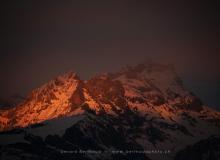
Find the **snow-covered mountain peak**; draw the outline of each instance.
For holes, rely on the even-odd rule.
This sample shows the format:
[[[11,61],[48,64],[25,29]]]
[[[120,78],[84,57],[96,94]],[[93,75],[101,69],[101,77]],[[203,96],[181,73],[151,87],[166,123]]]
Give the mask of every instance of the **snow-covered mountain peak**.
[[[24,127],[28,125],[41,122],[47,120],[63,116],[66,116],[74,114],[73,111],[80,113],[74,107],[83,103],[82,93],[81,92],[82,82],[75,73],[71,72],[66,73],[66,74],[59,76],[38,88],[32,91],[25,102],[14,108],[8,110],[0,111],[0,122],[2,123],[0,131],[4,128],[13,128],[17,126],[20,127]]]
[[[143,108],[143,103],[147,104],[152,107],[158,106],[166,104],[173,106],[173,108],[182,108],[198,111],[202,109],[202,104],[200,100],[194,95],[185,88],[180,78],[176,72],[174,66],[170,64],[166,65],[154,63],[142,63],[132,67],[127,67],[123,70],[117,73],[110,74],[111,78],[117,81],[121,82],[125,91],[125,95],[132,105],[130,106],[135,106],[138,108]]]
[[[60,98],[66,94],[72,94],[75,90],[77,86],[80,82],[80,80],[76,74],[72,72],[68,72],[64,74],[59,76],[58,76],[52,80],[51,80],[40,87],[34,90],[33,90],[28,99],[34,99],[37,101],[46,101],[46,99],[50,100],[50,101],[59,97],[61,97]]]
[[[167,106],[170,108],[178,110],[181,109],[199,112],[203,109],[203,105],[199,99],[189,91],[185,89],[181,81],[172,65],[164,65],[153,63],[143,63],[133,67],[128,67],[120,72],[109,74],[102,74],[94,77],[87,81],[83,81],[73,72],[68,72],[50,81],[39,88],[34,90],[23,104],[11,109],[0,111],[0,121],[1,125],[0,130],[3,130],[18,127],[24,127],[32,124],[59,117],[76,115],[84,113],[85,108],[81,107],[87,104],[88,109],[93,110],[96,114],[105,113],[111,115],[118,115],[129,109],[138,111],[142,114],[148,114],[150,108],[150,112],[157,112],[154,108]]]
[[[61,80],[62,81],[66,81],[70,80],[75,79],[79,80],[80,79],[78,75],[74,72],[73,71],[69,71],[57,77],[57,79]]]
[[[129,67],[117,73],[97,75],[86,81],[82,81],[74,72],[69,72],[55,78],[34,91],[24,103],[14,108],[2,110],[0,110],[0,131],[5,131],[0,134],[0,145],[5,145],[0,150],[3,154],[2,159],[10,159],[11,155],[15,155],[18,157],[28,156],[28,159],[33,159],[33,155],[41,158],[55,155],[60,155],[59,159],[84,159],[76,154],[66,155],[60,153],[60,151],[67,150],[93,149],[108,150],[170,150],[170,154],[167,156],[162,154],[156,155],[147,153],[146,157],[138,157],[135,153],[133,159],[150,159],[155,160],[165,158],[172,160],[176,153],[186,146],[194,143],[211,135],[219,135],[220,113],[209,108],[203,105],[199,99],[185,88],[172,65],[165,65],[155,64],[151,62],[137,65],[133,67]],[[91,157],[86,155],[86,159],[123,159],[120,154],[118,158],[116,154],[107,153],[109,155],[98,154]],[[37,148],[41,148],[43,152],[35,152]],[[131,159],[132,154],[128,154],[126,159]],[[29,147],[34,153],[30,152]]]

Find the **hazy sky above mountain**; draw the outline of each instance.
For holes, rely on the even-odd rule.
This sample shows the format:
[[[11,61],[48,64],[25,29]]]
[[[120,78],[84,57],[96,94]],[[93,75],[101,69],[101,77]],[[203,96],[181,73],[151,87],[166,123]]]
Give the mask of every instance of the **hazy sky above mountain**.
[[[159,1],[155,0],[147,1],[62,1],[38,1],[28,0],[12,1],[8,0],[2,7],[4,17],[1,30],[0,71],[1,75],[0,92],[0,97],[8,97],[16,93],[25,95],[32,90],[55,76],[70,70],[77,72],[83,79],[87,79],[93,75],[103,72],[114,71],[128,64],[133,64],[144,61],[150,57],[158,61],[174,63],[187,86],[191,90],[201,97],[203,101],[215,107],[220,107],[220,64],[218,28],[217,6],[214,2],[190,1]]]

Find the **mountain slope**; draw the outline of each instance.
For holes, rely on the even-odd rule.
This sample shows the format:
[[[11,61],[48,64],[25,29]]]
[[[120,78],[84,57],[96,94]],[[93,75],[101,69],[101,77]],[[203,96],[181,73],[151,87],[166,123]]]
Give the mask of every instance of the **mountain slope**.
[[[14,108],[8,110],[4,110],[0,111],[0,119],[1,125],[0,130],[7,130],[12,128],[29,126],[28,125],[41,122],[46,120],[64,116],[73,115],[73,110],[77,109],[75,107],[83,102],[83,98],[82,100],[80,93],[79,88],[81,88],[81,81],[76,74],[70,72],[64,75],[60,76],[53,80],[52,80],[41,87],[33,91],[24,103]],[[80,113],[78,110],[77,114]]]
[[[68,73],[60,76],[39,88],[33,91],[31,95],[24,104],[12,109],[0,111],[0,127],[3,132],[0,134],[2,156],[10,159],[12,151],[15,157],[21,158],[20,154],[27,159],[54,159],[54,154],[59,159],[70,159],[74,157],[78,159],[111,159],[117,158],[128,159],[132,156],[139,159],[174,159],[176,153],[184,148],[212,135],[220,135],[220,113],[211,109],[203,104],[196,96],[184,88],[183,84],[172,66],[152,63],[148,63],[126,68],[119,72],[96,76],[87,81],[82,81],[73,73]],[[80,149],[89,150],[101,150],[102,154],[78,154],[70,153],[62,154],[62,151],[71,151]],[[39,143],[45,148],[39,153],[34,150],[28,150],[38,147]],[[141,153],[144,151],[155,151],[155,150],[163,153]],[[123,151],[117,154],[112,151]],[[139,150],[138,154],[131,152]],[[49,154],[44,154],[46,150]]]

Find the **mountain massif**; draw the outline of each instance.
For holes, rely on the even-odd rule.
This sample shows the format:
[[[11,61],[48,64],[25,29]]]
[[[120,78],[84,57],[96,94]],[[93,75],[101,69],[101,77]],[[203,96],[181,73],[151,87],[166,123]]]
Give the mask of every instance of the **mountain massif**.
[[[216,159],[220,156],[220,113],[210,108],[202,103],[199,98],[185,88],[180,78],[172,65],[165,65],[153,63],[144,63],[131,67],[127,67],[118,72],[98,75],[86,81],[81,80],[75,73],[69,72],[50,81],[34,91],[28,96],[24,102],[12,108],[0,109],[0,141],[1,159],[20,159],[40,159],[51,160],[55,159],[59,160],[86,159],[90,160],[97,159],[139,159],[150,159],[154,160],[161,159],[175,160],[190,159],[202,159],[207,160],[211,158]],[[206,144],[214,144],[212,148]],[[207,154],[199,154],[200,151]]]

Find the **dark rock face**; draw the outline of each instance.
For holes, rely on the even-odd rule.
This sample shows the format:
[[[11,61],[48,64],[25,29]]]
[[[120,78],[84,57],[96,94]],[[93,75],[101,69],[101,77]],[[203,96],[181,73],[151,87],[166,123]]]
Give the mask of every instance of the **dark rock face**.
[[[107,104],[119,106],[127,106],[126,101],[124,97],[124,89],[120,82],[116,81],[112,81],[110,78],[106,77],[102,78],[103,77],[96,77],[94,78],[93,78],[86,83],[86,87],[92,96],[97,102]]]
[[[185,97],[180,97],[180,102],[176,103],[175,106],[176,107],[180,109],[188,110],[190,111],[199,112],[203,110],[203,104],[196,96],[190,95]]]
[[[146,96],[147,100],[151,101],[151,102],[154,106],[158,106],[163,104],[167,102],[166,101],[164,97],[160,94],[156,94],[152,95]]]
[[[165,141],[163,140],[167,139],[168,135],[159,129],[153,126],[149,126],[151,127],[147,127],[146,130],[146,134],[148,135],[148,139],[151,143],[155,145],[157,141]]]
[[[75,92],[73,93],[69,100],[72,105],[72,107],[80,105],[84,103],[85,98],[83,93],[83,89],[84,83],[80,81],[79,82],[78,84],[77,84]]]
[[[193,96],[191,96],[188,98],[186,100],[187,107],[191,110],[197,111],[201,111],[202,110],[202,106],[203,104],[200,100],[200,99],[195,96],[191,95]]]
[[[210,138],[203,140],[202,140],[191,146],[186,147],[184,150],[178,152],[175,157],[175,160],[220,160],[220,138],[216,137],[210,137]]]
[[[168,94],[168,99],[173,100],[181,96],[170,89],[169,88],[166,90],[167,96]]]
[[[159,127],[167,130],[170,130],[182,132],[184,134],[188,136],[193,136],[193,134],[188,131],[185,126],[182,125],[177,123],[171,124],[169,124],[165,122],[159,122],[157,123],[156,123]]]

